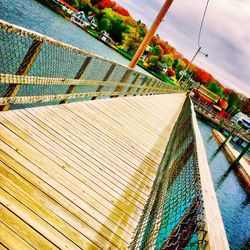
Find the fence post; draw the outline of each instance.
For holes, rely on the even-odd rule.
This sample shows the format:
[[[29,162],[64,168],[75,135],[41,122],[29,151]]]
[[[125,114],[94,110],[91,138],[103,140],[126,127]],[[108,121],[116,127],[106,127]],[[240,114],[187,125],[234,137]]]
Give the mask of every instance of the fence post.
[[[28,51],[18,69],[16,73],[16,75],[27,75],[30,70],[32,65],[35,61],[38,56],[38,55],[42,48],[44,42],[34,39]],[[5,97],[12,97],[16,96],[20,88],[20,85],[16,84],[11,84],[4,95],[2,96]],[[1,106],[0,107],[0,111],[6,111],[9,109],[10,105],[11,104],[6,104]]]
[[[137,72],[135,77],[132,82],[131,85],[135,85],[140,75],[138,72]],[[128,88],[127,93],[128,93],[134,88],[132,86]],[[125,96],[127,96],[126,94]]]
[[[106,74],[103,79],[103,81],[107,81],[113,72],[116,66],[116,64],[112,64]],[[104,86],[98,86],[97,90],[96,91],[96,92],[100,92]],[[92,97],[91,100],[94,100],[98,97],[94,96],[96,97]]]
[[[140,84],[140,86],[143,86],[146,81],[147,81],[148,77],[146,75],[145,77]],[[135,96],[139,93],[141,89],[139,88],[134,92],[136,93],[132,96]]]
[[[133,70],[131,69],[127,69],[122,77],[122,80],[121,78],[120,83],[128,83],[130,77],[133,72]],[[115,92],[119,92],[121,93],[123,88],[122,86],[118,86],[114,91]],[[111,98],[120,96],[118,95],[114,96],[109,97]]]
[[[75,79],[81,79],[83,75],[87,69],[92,59],[91,57],[87,57],[84,61],[81,67],[74,78]],[[66,93],[66,94],[70,94],[73,93],[73,92],[77,86],[78,85],[70,85]],[[65,99],[61,101],[60,104],[64,104],[68,102],[68,101],[69,100]]]
[[[153,79],[153,83],[151,85],[152,88],[155,87],[156,83],[157,80],[155,79]],[[154,89],[150,89],[148,93],[150,95],[154,94],[151,92],[154,92]]]
[[[233,164],[233,166],[237,165],[237,163],[238,165],[241,159],[247,152],[250,148],[250,142],[248,142],[247,146],[244,148],[240,154],[236,159]]]
[[[145,87],[149,86],[153,79],[154,78],[149,78],[145,81],[144,85]],[[141,93],[141,97],[143,95],[147,95],[147,93],[149,90],[148,89],[144,89]]]

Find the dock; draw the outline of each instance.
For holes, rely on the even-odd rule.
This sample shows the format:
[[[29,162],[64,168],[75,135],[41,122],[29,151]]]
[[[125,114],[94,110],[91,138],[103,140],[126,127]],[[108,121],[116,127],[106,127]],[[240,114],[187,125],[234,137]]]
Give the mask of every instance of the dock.
[[[217,117],[218,115],[210,108],[203,105],[197,101],[198,100],[193,99],[194,104],[194,108],[196,112],[206,119],[209,123],[210,124],[215,127],[215,128],[220,126],[221,123],[221,129],[222,129],[230,133],[237,125],[233,122],[230,121],[226,119],[222,122],[222,120]],[[235,139],[235,140],[239,140],[244,144],[248,144],[246,143],[250,140],[250,136],[248,132],[241,128],[238,128],[234,135]]]
[[[250,190],[250,163],[249,158],[247,155],[240,160],[239,165],[236,169],[237,172],[240,177],[245,185],[246,185],[246,189]],[[241,153],[234,149],[230,142],[226,142],[226,143],[227,144],[223,145],[223,149],[225,152],[228,159],[231,164],[235,161],[238,156]],[[225,140],[226,139],[224,135],[218,131],[214,129],[213,129],[212,133],[217,142],[221,145]]]

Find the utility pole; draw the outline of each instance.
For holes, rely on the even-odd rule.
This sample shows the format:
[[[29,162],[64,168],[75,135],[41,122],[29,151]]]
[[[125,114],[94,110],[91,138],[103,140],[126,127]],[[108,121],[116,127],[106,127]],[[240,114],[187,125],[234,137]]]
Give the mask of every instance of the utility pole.
[[[149,30],[143,40],[136,52],[129,65],[129,67],[134,68],[137,64],[139,60],[143,54],[147,46],[151,40],[155,32],[159,26],[168,10],[170,7],[173,1],[174,0],[166,0],[158,15],[157,16]]]
[[[201,49],[201,47],[199,47],[195,54],[189,63],[182,75],[179,79],[178,82],[179,85],[183,77],[186,73],[190,67],[192,63],[200,51]]]

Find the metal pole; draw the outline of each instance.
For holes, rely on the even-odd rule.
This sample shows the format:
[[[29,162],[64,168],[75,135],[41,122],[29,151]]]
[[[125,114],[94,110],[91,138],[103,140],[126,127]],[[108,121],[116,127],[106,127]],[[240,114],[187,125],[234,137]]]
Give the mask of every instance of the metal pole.
[[[199,47],[195,54],[189,63],[185,70],[183,74],[178,81],[177,84],[181,84],[180,83],[183,77],[186,73],[190,67],[192,63],[196,57],[199,52],[200,52],[201,48],[202,47]]]
[[[236,130],[237,129],[235,126],[226,138],[224,142],[222,143],[223,145],[227,143],[227,142],[232,136]]]
[[[134,68],[137,64],[142,55],[145,50],[147,46],[151,40],[155,32],[159,26],[161,22],[171,5],[173,1],[174,0],[166,0],[163,6],[153,23],[151,27],[147,33],[139,47],[131,61],[129,65],[129,67]]]
[[[250,146],[250,142],[248,142],[247,146],[243,149],[241,153],[234,162],[233,165],[237,165],[246,152],[249,150]]]

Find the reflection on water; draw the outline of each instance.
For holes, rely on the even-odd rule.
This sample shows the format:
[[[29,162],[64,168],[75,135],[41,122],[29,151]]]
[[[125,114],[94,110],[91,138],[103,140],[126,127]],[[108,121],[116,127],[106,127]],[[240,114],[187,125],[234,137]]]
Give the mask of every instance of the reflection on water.
[[[225,228],[230,246],[231,249],[235,250],[239,250],[246,246],[250,235],[250,225],[249,221],[250,215],[250,198],[244,189],[234,171],[230,168],[230,164],[227,159],[223,151],[219,146],[215,140],[211,136],[212,127],[199,120],[198,121],[199,125],[205,146],[206,151],[212,177],[215,188],[218,201],[220,207]]]

